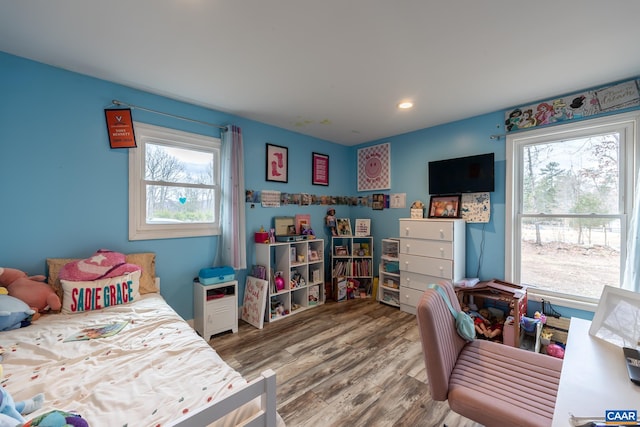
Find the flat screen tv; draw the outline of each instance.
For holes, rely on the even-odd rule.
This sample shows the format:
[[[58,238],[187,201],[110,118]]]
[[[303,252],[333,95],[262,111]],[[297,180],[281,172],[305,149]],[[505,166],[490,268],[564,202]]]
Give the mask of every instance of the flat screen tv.
[[[494,153],[488,153],[486,154],[428,162],[428,180],[429,194],[434,195],[457,194],[463,193],[486,192],[493,192],[495,187],[494,176]]]

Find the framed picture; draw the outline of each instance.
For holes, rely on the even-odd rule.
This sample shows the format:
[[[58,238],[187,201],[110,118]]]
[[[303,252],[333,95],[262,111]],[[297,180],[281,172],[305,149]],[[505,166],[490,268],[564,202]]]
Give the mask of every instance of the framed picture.
[[[127,108],[128,109],[105,109],[105,116],[108,130],[110,146],[112,148],[136,148],[135,133],[133,128],[133,124],[131,110]]]
[[[371,220],[369,219],[356,219],[355,222],[355,236],[369,236],[370,234],[370,230]]]
[[[266,308],[266,304],[268,281],[251,276],[247,276],[246,280],[244,297],[242,309],[242,320],[243,320],[259,329],[263,328],[265,308]]]
[[[288,181],[288,148],[286,147],[266,143],[266,180],[271,181],[287,183]]]
[[[330,156],[314,152],[312,154],[312,185],[320,185],[329,186],[329,157]]]
[[[460,218],[461,195],[449,195],[447,196],[431,196],[430,201],[428,217],[431,218]]]
[[[376,145],[358,149],[357,154],[357,191],[382,190],[391,188],[390,177],[390,154],[390,143]]]
[[[338,235],[342,235],[351,236],[352,234],[350,219],[346,218],[339,218],[341,219],[337,219],[337,231]]]
[[[335,255],[338,256],[348,256],[348,250],[346,246],[342,245],[337,245],[339,246],[335,246]]]
[[[310,214],[296,214],[295,217],[295,225],[296,233],[294,234],[302,235],[304,230],[306,229],[310,229],[311,225],[311,223]]]
[[[373,194],[372,197],[372,209],[375,210],[383,210],[385,204],[384,200],[385,198],[384,194]]]

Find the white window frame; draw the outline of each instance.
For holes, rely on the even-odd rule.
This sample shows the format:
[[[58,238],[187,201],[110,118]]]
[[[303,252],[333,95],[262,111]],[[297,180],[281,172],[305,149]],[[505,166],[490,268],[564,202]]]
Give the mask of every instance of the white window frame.
[[[129,148],[129,240],[138,240],[211,236],[220,234],[220,203],[221,191],[220,187],[221,153],[221,140],[217,138],[175,130],[143,123],[134,122],[137,148]],[[215,221],[210,223],[146,224],[146,204],[145,155],[147,142],[185,149],[212,152],[214,160],[214,178]]]
[[[640,122],[640,112],[625,113],[533,130],[515,133],[506,137],[505,248],[505,280],[515,283],[519,283],[520,273],[520,247],[521,237],[518,211],[522,194],[520,190],[523,185],[519,152],[525,144],[547,142],[584,137],[599,133],[610,132],[620,132],[624,134],[624,142],[621,148],[621,157],[625,163],[621,166],[619,187],[621,192],[621,235],[626,237],[633,205],[634,185],[634,178],[638,172],[638,126]],[[597,305],[597,299],[575,296],[571,297],[546,290],[529,288],[528,293],[530,300],[537,301],[543,300],[567,307],[590,311],[594,311]],[[624,274],[624,264],[626,257],[626,239],[621,242],[621,281]]]

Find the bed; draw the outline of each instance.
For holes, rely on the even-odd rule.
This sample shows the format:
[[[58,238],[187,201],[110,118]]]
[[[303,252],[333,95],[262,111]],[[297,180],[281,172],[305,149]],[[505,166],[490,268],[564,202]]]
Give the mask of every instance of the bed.
[[[41,392],[45,394],[44,407],[26,416],[27,420],[54,409],[77,412],[92,426],[231,426],[240,425],[263,426],[284,426],[283,421],[276,412],[275,375],[270,369],[249,383],[229,366],[169,305],[159,293],[155,277],[149,277],[150,264],[145,273],[154,284],[143,290],[141,281],[140,296],[128,303],[74,314],[45,314],[27,327],[0,332],[0,345],[4,351],[2,363],[4,370],[3,387],[18,401],[30,398]],[[95,326],[111,325],[118,322],[124,327],[113,335],[95,339],[79,339],[80,332]],[[62,265],[66,260],[48,260],[50,284],[58,282],[55,261]],[[53,289],[60,291],[58,283]]]

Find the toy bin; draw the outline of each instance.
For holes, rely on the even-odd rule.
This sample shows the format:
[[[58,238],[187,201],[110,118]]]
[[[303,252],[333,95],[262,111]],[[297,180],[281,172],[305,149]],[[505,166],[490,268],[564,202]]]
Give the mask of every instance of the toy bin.
[[[229,281],[234,280],[235,276],[235,272],[233,268],[228,266],[219,267],[205,268],[200,270],[199,275],[199,282],[204,285],[211,285],[215,284]]]

